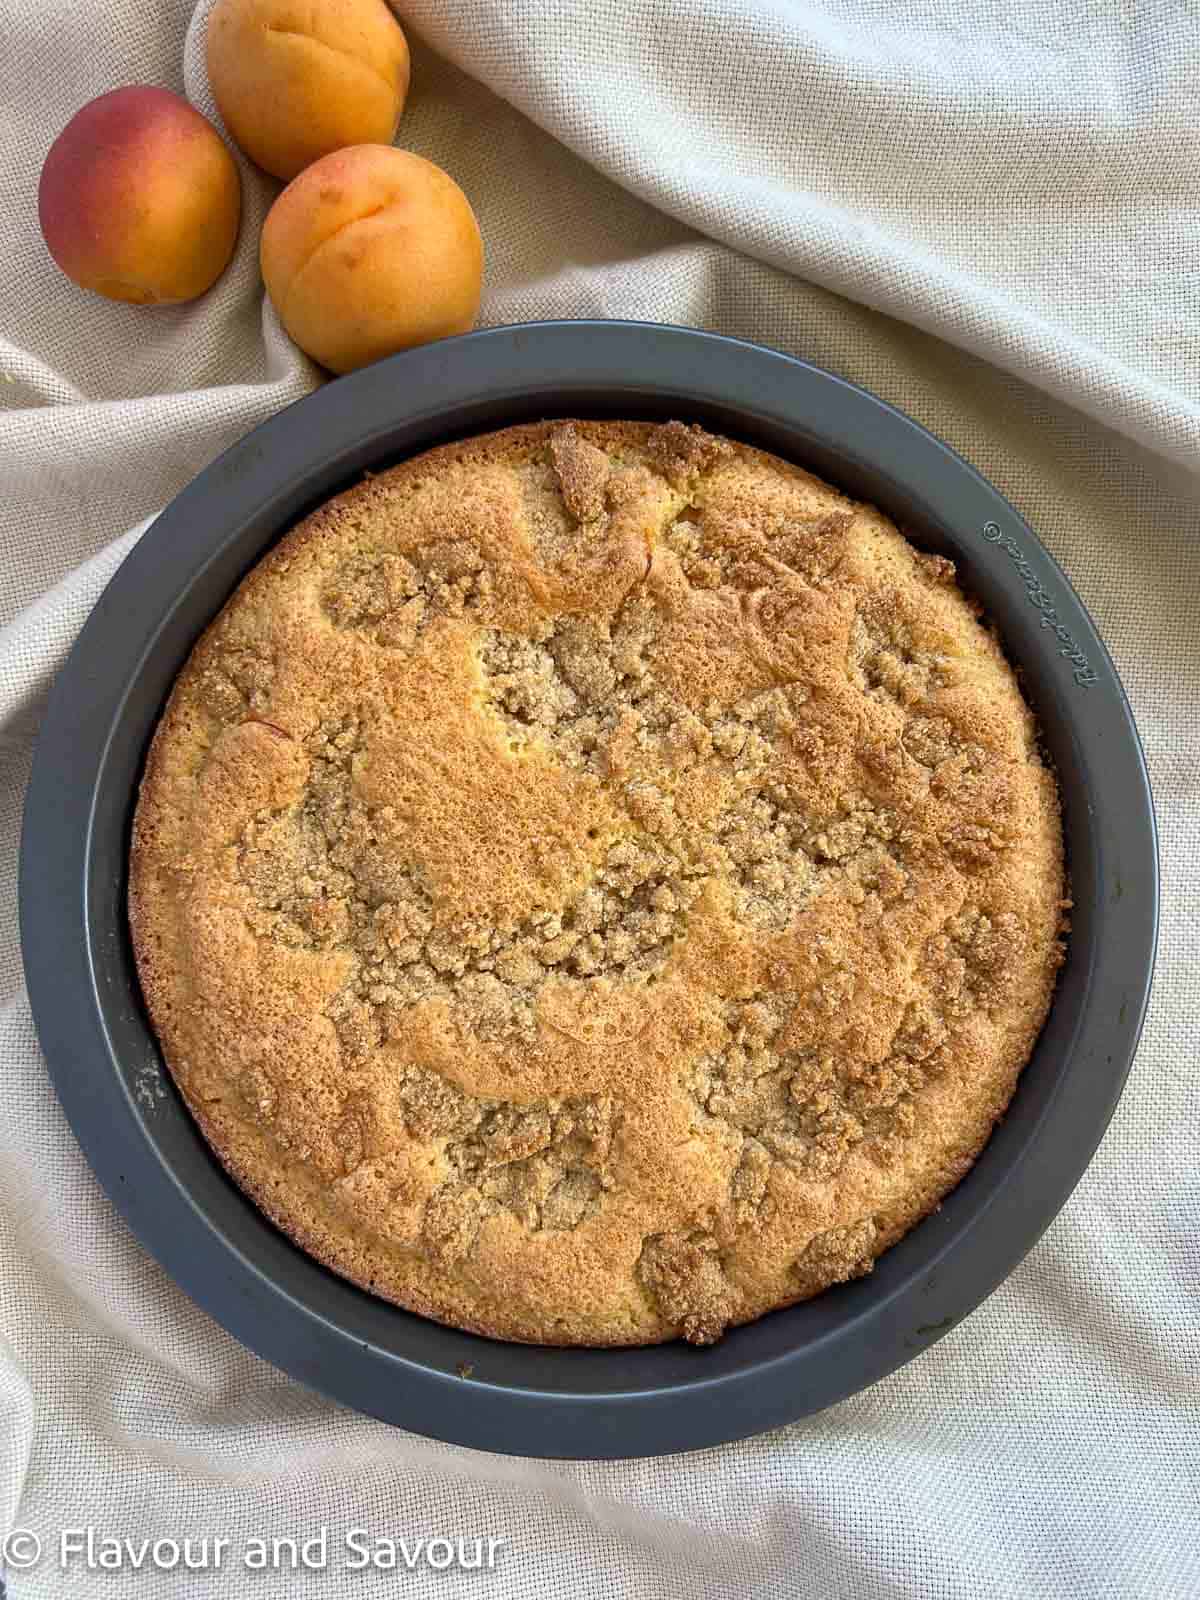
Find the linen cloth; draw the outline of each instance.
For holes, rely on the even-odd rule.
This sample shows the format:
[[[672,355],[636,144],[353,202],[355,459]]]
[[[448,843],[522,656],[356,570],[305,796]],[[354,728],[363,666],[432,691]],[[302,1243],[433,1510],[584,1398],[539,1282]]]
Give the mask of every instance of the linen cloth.
[[[236,260],[211,294],[191,306],[146,312],[86,296],[55,271],[36,231],[35,184],[47,145],[81,103],[124,82],[163,82],[214,115],[202,62],[206,11],[177,0],[0,0],[0,191],[6,240],[0,294],[0,1533],[87,1524],[116,1537],[306,1537],[329,1525],[329,1566],[305,1573],[58,1570],[52,1555],[7,1579],[16,1600],[67,1597],[438,1594],[704,1597],[1190,1597],[1200,1593],[1200,1181],[1200,271],[1200,12],[1184,0],[622,0],[402,0],[414,50],[413,93],[398,138],[454,173],[478,211],[489,257],[484,323],[554,316],[623,316],[689,323],[760,340],[832,368],[908,411],[967,456],[1012,499],[1064,565],[1098,621],[1129,690],[1152,768],[1162,833],[1165,897],[1157,986],[1139,1057],[1108,1136],[1075,1195],[1032,1255],[972,1317],[902,1371],[820,1416],[747,1442],[674,1459],[563,1465],[449,1448],[340,1410],[248,1354],[184,1297],[132,1239],[88,1171],[50,1089],[22,989],[15,888],[21,798],[44,690],[101,587],[157,509],[225,445],[319,381],[262,301],[257,230],[278,186],[242,161],[245,213]],[[338,1541],[354,1524],[392,1537],[489,1536],[505,1540],[491,1572],[347,1572]]]

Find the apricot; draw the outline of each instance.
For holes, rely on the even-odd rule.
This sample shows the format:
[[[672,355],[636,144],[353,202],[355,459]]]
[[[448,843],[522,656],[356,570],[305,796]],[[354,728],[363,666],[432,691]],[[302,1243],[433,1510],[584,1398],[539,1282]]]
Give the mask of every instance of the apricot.
[[[68,123],[49,150],[42,169],[38,197],[40,228],[51,255],[63,272],[78,285],[115,300],[144,304],[177,303],[203,294],[221,274],[234,251],[240,218],[240,182],[234,158],[213,125],[180,96],[159,87],[135,86],[114,90],[87,103]]]
[[[209,80],[220,114],[237,144],[256,164],[277,177],[291,179],[320,157],[348,145],[392,141],[406,100],[410,75],[410,58],[405,34],[383,0],[257,0],[217,0],[209,18],[207,54]]]
[[[309,167],[282,192],[268,214],[261,236],[261,265],[268,292],[288,333],[311,357],[337,373],[344,373],[399,350],[470,329],[477,314],[482,286],[483,248],[476,218],[462,190],[444,170],[413,153],[374,144],[341,149]]]

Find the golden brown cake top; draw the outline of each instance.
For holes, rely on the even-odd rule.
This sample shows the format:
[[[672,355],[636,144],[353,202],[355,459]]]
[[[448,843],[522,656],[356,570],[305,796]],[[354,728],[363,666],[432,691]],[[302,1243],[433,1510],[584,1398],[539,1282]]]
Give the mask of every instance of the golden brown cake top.
[[[1012,671],[940,557],[918,554],[883,516],[776,458],[681,425],[561,423],[511,429],[421,455],[337,497],[293,530],[238,590],[183,670],[154,743],[136,817],[130,908],[143,987],[170,1068],[218,1156],[271,1217],[336,1270],[426,1315],[504,1337],[555,1343],[638,1343],[683,1334],[696,1341],[861,1272],[959,1181],[1005,1107],[1047,1011],[1059,955],[1064,883],[1056,792]]]

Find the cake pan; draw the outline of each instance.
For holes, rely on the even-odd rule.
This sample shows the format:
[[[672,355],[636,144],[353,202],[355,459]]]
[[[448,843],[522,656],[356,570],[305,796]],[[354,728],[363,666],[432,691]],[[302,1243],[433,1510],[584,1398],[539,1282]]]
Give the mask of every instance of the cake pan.
[[[522,1455],[581,1458],[641,1456],[708,1446],[797,1420],[856,1391],[911,1359],[965,1317],[1016,1266],[1069,1196],[1103,1135],[1130,1066],[1148,998],[1157,930],[1158,874],[1154,815],[1145,764],[1126,698],[1101,640],[1063,573],[1011,506],[961,458],[897,410],[831,374],[759,346],[676,327],[613,322],[529,324],[466,335],[394,357],[330,384],[259,426],[197,477],[149,528],[99,599],[51,693],[35,757],[22,835],[21,924],[29,995],[50,1074],[91,1167],[137,1236],[188,1294],[242,1342],[299,1380],[351,1407],[444,1441]],[[199,1135],[163,1065],[143,1009],[125,920],[126,864],[132,810],[146,748],[173,679],[196,639],[245,572],[301,515],[360,475],[447,440],[525,420],[572,416],[691,420],[775,452],[888,511],[919,547],[948,555],[996,625],[1021,676],[1060,779],[1075,909],[1069,951],[1052,1010],[1008,1113],[963,1183],[863,1278],[734,1331],[707,1350],[676,1343],[635,1350],[564,1350],[503,1344],[439,1326],[357,1290],[291,1245],[229,1181]]]

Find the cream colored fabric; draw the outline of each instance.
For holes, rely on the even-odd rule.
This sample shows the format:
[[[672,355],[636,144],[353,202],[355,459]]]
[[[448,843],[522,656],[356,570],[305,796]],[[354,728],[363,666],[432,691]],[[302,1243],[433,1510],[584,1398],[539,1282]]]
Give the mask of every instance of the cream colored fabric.
[[[695,323],[782,347],[866,384],[950,441],[1008,494],[1059,557],[1096,617],[1129,688],[1154,772],[1167,895],[1156,995],[1134,1074],[1103,1147],[1067,1208],[1026,1262],[973,1317],[903,1371],[821,1416],[747,1443],[679,1459],[564,1466],[450,1449],[338,1410],[247,1354],[179,1292],[134,1243],[90,1175],[52,1095],[29,1021],[16,938],[15,883],[20,803],[43,691],[95,597],[148,518],[222,447],[317,381],[262,304],[255,235],[275,186],[244,166],[246,217],[236,262],[214,292],[194,306],[146,313],[76,292],[50,265],[37,233],[33,194],[46,145],[84,99],[125,81],[166,82],[211,112],[202,63],[203,17],[182,0],[0,0],[0,199],[5,223],[0,325],[0,1532],[27,1527],[50,1544],[65,1525],[120,1537],[229,1537],[233,1555],[209,1573],[58,1571],[52,1554],[8,1582],[17,1600],[69,1597],[448,1594],[700,1597],[1190,1597],[1200,1592],[1200,1197],[1196,1157],[1200,1099],[1200,16],[1189,0],[912,0],[405,0],[418,48],[401,140],[454,172],[478,209],[490,256],[485,321],[597,314]],[[341,1535],[354,1524],[385,1536],[503,1538],[491,1573],[349,1572]],[[329,1525],[328,1567],[295,1575],[246,1572],[239,1554],[253,1536],[308,1536]]]

